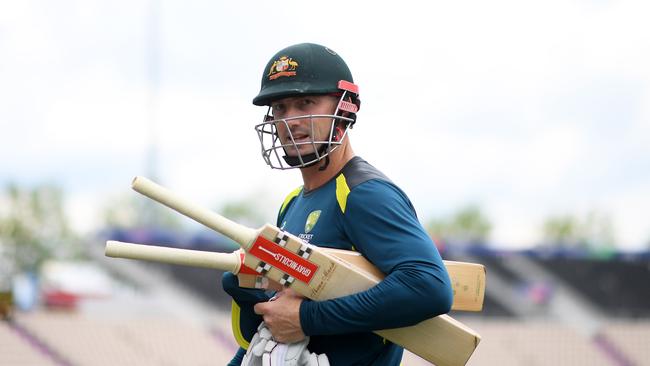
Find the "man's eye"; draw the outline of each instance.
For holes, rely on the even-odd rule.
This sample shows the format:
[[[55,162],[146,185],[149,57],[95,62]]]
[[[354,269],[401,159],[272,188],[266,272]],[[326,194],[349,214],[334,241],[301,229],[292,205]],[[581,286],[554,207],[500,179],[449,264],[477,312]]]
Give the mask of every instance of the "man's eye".
[[[302,99],[302,101],[301,101],[303,105],[307,105],[314,104],[314,101],[310,99]]]

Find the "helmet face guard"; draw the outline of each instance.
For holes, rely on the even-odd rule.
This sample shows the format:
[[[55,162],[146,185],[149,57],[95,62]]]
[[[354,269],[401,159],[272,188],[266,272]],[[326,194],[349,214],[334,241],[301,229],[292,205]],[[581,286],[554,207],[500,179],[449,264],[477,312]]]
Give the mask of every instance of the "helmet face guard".
[[[260,141],[262,157],[271,168],[284,170],[288,169],[309,167],[324,159],[344,142],[348,131],[354,122],[353,118],[337,115],[338,109],[333,115],[304,115],[281,119],[274,119],[268,112],[263,122],[255,126]],[[307,121],[309,136],[297,142],[288,122],[295,120]],[[325,136],[317,136],[317,131],[322,130],[321,124],[329,124],[328,129],[329,133]],[[283,126],[288,135],[283,142],[278,132],[278,126]],[[305,146],[310,146],[307,152],[301,152]]]

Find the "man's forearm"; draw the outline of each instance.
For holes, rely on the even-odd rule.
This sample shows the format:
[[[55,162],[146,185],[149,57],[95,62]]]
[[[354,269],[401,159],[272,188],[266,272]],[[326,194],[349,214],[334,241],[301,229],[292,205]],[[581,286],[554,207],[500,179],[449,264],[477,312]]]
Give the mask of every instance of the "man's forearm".
[[[436,276],[435,270],[419,267],[402,268],[393,272],[377,285],[365,291],[340,298],[317,302],[308,300],[303,302],[300,309],[301,324],[306,335],[322,335],[361,332],[408,326],[428,318],[449,312],[453,298],[450,284],[446,280],[446,276]]]

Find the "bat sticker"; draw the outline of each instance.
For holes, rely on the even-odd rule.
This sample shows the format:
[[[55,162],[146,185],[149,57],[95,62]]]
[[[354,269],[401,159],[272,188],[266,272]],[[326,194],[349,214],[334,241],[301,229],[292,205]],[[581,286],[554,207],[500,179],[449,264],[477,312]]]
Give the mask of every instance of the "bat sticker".
[[[259,235],[249,250],[250,254],[260,259],[263,263],[274,267],[293,278],[308,284],[311,280],[318,268],[319,267],[302,256],[311,252],[310,247],[301,248],[301,254],[299,255]]]

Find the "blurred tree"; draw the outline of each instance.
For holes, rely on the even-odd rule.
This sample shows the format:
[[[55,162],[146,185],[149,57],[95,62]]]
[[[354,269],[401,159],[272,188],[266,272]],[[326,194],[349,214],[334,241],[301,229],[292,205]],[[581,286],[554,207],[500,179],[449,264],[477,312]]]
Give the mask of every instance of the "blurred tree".
[[[271,222],[269,218],[269,205],[267,204],[268,195],[261,193],[248,196],[241,199],[228,201],[222,205],[218,211],[220,214],[236,222],[255,228],[261,227],[265,222]]]
[[[590,248],[598,250],[610,249],[615,247],[617,242],[615,236],[615,230],[610,216],[596,211],[590,211],[586,216],[583,224],[585,233],[585,237]]]
[[[2,237],[0,237],[0,320],[7,318],[11,315],[13,306],[13,277],[15,273],[14,253],[10,250],[9,245],[5,243]]]
[[[566,215],[554,216],[547,218],[544,222],[542,231],[543,235],[543,242],[547,245],[552,245],[564,247],[573,247],[600,251],[613,248],[616,244],[613,225],[611,219],[608,215],[599,213],[595,211],[591,211],[586,214],[584,218],[580,218],[574,215]]]
[[[450,219],[434,219],[429,222],[427,229],[431,236],[438,239],[447,240],[451,240],[475,244],[485,243],[488,238],[492,228],[492,225],[477,205],[469,205],[459,209]]]
[[[182,227],[182,222],[181,215],[171,209],[149,199],[131,194],[125,194],[111,199],[104,207],[103,212],[103,220],[105,225],[109,227],[126,229],[148,227],[162,227],[173,230],[180,230]]]
[[[46,184],[31,188],[22,188],[15,184],[8,184],[2,197],[7,202],[0,214],[0,244],[4,247],[3,251],[9,253],[13,258],[17,270],[35,270],[47,258],[75,258],[81,256],[81,247],[79,238],[71,229],[64,213],[63,204],[64,197],[63,192],[59,187]]]
[[[561,216],[548,217],[543,224],[543,239],[544,243],[549,243],[561,246],[581,246],[585,243],[580,243],[580,237],[577,218],[569,215],[565,215]]]

